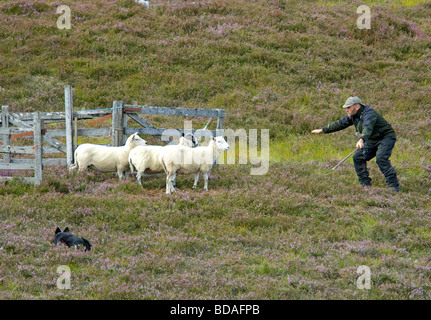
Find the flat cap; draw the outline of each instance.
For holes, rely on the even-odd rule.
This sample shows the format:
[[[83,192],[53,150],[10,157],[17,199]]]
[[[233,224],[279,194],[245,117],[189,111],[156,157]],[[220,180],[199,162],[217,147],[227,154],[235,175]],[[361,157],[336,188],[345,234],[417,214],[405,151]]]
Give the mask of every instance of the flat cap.
[[[362,102],[359,97],[355,96],[350,96],[346,101],[344,105],[343,104],[343,108],[347,108],[353,105],[360,104],[362,104]]]

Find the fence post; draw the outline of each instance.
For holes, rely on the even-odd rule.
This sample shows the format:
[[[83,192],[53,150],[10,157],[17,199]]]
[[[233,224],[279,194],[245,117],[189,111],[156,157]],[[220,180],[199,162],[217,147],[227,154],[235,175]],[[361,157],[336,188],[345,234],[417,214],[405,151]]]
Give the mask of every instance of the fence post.
[[[217,129],[220,130],[222,129],[223,125],[223,121],[224,117],[222,116],[221,115],[222,112],[219,109],[218,111],[217,125]]]
[[[33,113],[34,133],[34,144],[33,148],[35,156],[34,181],[36,185],[40,184],[42,180],[43,160],[43,136],[42,132],[43,124],[43,120],[41,119],[40,112],[38,111]]]
[[[122,101],[114,101],[113,103],[112,118],[112,146],[113,146],[117,147],[122,145],[123,141],[123,118]]]
[[[4,128],[8,128],[9,126],[9,107],[7,106],[2,106],[1,118],[2,122],[2,127]],[[10,145],[10,134],[4,134],[2,138],[4,147],[5,146]],[[10,163],[11,159],[10,153],[4,153],[3,156],[3,161],[6,163]]]
[[[66,157],[67,169],[72,165],[74,159],[73,158],[73,107],[72,86],[68,85],[64,87],[65,99],[65,108],[66,142]]]
[[[123,112],[122,115],[122,123],[123,133],[122,144],[120,145],[125,145],[127,138],[126,131],[128,128],[128,118],[129,118],[127,114]]]
[[[216,130],[216,134],[219,133],[220,135],[220,132],[223,128],[223,122],[224,116],[222,116],[222,114],[221,110],[217,109],[218,111],[217,126]],[[218,159],[216,159],[214,165],[216,167],[220,166],[219,165],[219,163]],[[224,155],[223,156],[224,158]]]

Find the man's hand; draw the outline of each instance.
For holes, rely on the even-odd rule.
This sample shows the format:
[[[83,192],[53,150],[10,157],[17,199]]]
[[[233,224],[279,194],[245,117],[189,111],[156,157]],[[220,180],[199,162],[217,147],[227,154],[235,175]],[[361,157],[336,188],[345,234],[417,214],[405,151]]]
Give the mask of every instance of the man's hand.
[[[356,146],[358,149],[362,149],[364,146],[364,141],[361,137],[361,139],[359,139],[356,145]]]
[[[322,129],[316,129],[311,132],[311,133],[315,134],[319,134],[323,133]]]

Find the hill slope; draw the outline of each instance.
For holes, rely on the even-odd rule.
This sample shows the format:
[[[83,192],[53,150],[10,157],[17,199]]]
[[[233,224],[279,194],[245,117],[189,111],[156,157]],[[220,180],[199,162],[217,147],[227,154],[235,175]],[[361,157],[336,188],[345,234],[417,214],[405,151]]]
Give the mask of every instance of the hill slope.
[[[0,31],[0,103],[10,105],[14,111],[63,111],[63,86],[70,83],[74,88],[75,109],[107,108],[116,100],[139,104],[227,109],[225,128],[270,128],[272,147],[271,158],[275,161],[289,159],[301,161],[308,159],[326,160],[352,149],[353,142],[340,135],[333,136],[327,143],[308,137],[298,140],[295,136],[304,134],[344,115],[340,107],[348,95],[355,94],[380,111],[394,126],[399,135],[399,143],[405,152],[399,160],[417,168],[424,164],[416,159],[429,158],[430,146],[423,142],[430,139],[430,119],[423,115],[430,111],[431,48],[431,4],[422,1],[396,2],[369,1],[372,17],[370,30],[356,28],[357,8],[363,1],[275,1],[258,0],[184,1],[153,1],[149,10],[131,0],[107,1],[70,1],[72,29],[57,29],[59,1],[0,1],[0,17],[2,24]],[[286,141],[297,150],[310,148],[316,151],[312,154],[287,151]]]
[[[371,6],[372,26],[370,30],[356,28],[356,8],[364,2],[310,1],[181,1],[153,1],[150,11],[131,0],[98,1],[69,1],[72,17],[71,30],[58,30],[56,9],[60,4],[55,1],[0,1],[1,36],[0,49],[0,101],[20,111],[43,110],[62,110],[62,88],[66,83],[74,86],[77,107],[96,108],[110,106],[115,99],[161,106],[220,107],[227,109],[230,116],[226,119],[232,127],[263,127],[273,129],[277,138],[286,132],[303,132],[340,114],[339,107],[349,94],[354,93],[387,114],[396,126],[424,134],[423,111],[430,108],[431,5],[426,3],[411,7],[389,5]]]
[[[170,196],[164,194],[164,178],[146,178],[143,189],[132,179],[119,183],[113,174],[102,174],[92,171],[79,175],[70,175],[65,167],[45,167],[43,184],[35,187],[15,181],[0,184],[0,299],[390,299],[430,299],[430,246],[431,176],[421,168],[430,160],[431,5],[422,1],[365,1],[372,10],[372,30],[356,29],[356,9],[363,1],[285,1],[281,0],[153,1],[149,11],[131,0],[109,1],[0,1],[0,104],[10,104],[12,111],[63,111],[63,86],[70,83],[74,88],[74,104],[77,109],[107,108],[117,99],[142,104],[227,109],[225,128],[270,128],[272,163],[266,176],[250,176],[250,165],[223,165],[212,170],[208,193],[191,189],[193,177],[178,177],[178,192]],[[308,131],[343,115],[342,104],[352,92],[383,113],[399,134],[392,159],[400,178],[402,192],[395,194],[388,191],[383,177],[374,163],[369,163],[374,188],[359,190],[352,164],[347,163],[334,172],[329,170],[354,146],[353,131],[313,138]],[[75,234],[89,239],[94,248],[88,253],[51,244],[56,226],[70,228]],[[58,30],[56,7],[69,4],[72,12],[72,30]],[[67,265],[72,271],[72,290],[59,290],[56,285],[59,265]],[[371,290],[362,290],[357,287],[358,265],[370,266],[373,285]]]

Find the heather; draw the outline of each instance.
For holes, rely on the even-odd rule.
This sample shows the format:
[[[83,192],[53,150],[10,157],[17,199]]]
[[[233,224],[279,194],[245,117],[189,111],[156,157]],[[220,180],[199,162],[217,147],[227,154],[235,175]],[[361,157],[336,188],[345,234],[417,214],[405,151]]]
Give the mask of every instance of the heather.
[[[69,174],[64,166],[45,166],[43,183],[37,187],[20,182],[19,177],[30,173],[5,171],[0,174],[17,176],[15,180],[0,184],[0,299],[417,299],[430,300],[430,253],[431,175],[424,169],[430,166],[431,54],[431,3],[424,1],[306,1],[261,0],[179,1],[156,0],[148,10],[130,0],[63,1],[0,1],[0,104],[9,105],[12,112],[63,111],[63,86],[73,85],[75,110],[109,108],[114,100],[140,105],[226,109],[225,129],[270,129],[270,167],[266,175],[250,176],[251,164],[222,164],[211,171],[208,192],[191,189],[194,177],[178,176],[178,191],[167,197],[164,176],[146,177],[143,189],[132,177],[120,183],[114,174],[97,173]],[[343,116],[342,104],[352,92],[383,114],[396,130],[398,140],[391,159],[400,179],[401,193],[389,192],[374,160],[369,165],[374,187],[360,190],[351,160],[332,173],[331,168],[355,147],[354,130],[322,136],[311,136],[309,132]],[[73,233],[91,241],[93,248],[89,253],[52,244],[55,227],[69,227]],[[56,8],[66,3],[72,11],[72,30],[58,30]],[[365,3],[372,8],[371,30],[358,30],[356,8]],[[72,272],[70,291],[56,288],[57,268],[61,265],[68,265]],[[361,265],[371,267],[371,290],[358,290],[356,268]],[[152,117],[150,122],[162,127],[181,127],[183,119]],[[80,138],[79,142],[109,143],[109,136],[100,139]],[[193,119],[193,128],[202,128],[209,119]]]
[[[311,162],[300,164],[273,163],[267,175],[252,177],[247,174],[248,167],[222,166],[212,172],[209,192],[191,190],[192,178],[184,177],[178,179],[180,190],[169,197],[164,194],[164,178],[149,177],[143,189],[132,179],[119,183],[113,175],[87,174],[70,176],[63,167],[51,167],[46,173],[46,178],[40,187],[24,186],[16,181],[8,183],[1,188],[3,203],[1,213],[3,222],[0,231],[2,241],[0,253],[2,298],[11,299],[223,299],[429,299],[430,277],[429,261],[430,182],[415,178],[398,194],[391,193],[383,186],[365,190],[358,190],[351,168],[342,168],[337,174],[327,173],[333,163],[323,164]],[[76,233],[92,241],[93,249],[88,253],[51,243],[56,225],[68,226]],[[356,269],[360,264],[371,267],[373,286],[370,291],[356,288]],[[72,272],[71,290],[61,290],[56,287],[58,265],[68,265]],[[25,189],[24,193],[16,195],[18,186]],[[312,174],[314,183],[308,180]]]

